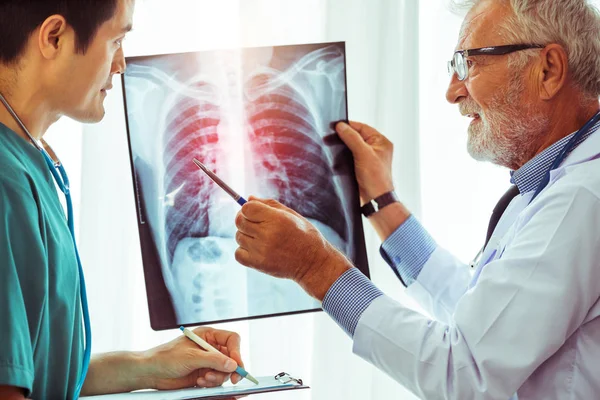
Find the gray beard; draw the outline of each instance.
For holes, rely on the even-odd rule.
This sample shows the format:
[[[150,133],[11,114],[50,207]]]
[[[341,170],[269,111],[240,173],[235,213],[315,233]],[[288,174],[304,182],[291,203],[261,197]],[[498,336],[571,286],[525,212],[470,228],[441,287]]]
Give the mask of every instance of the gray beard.
[[[540,139],[547,130],[549,124],[547,118],[538,110],[522,101],[522,95],[524,91],[524,85],[522,80],[512,80],[506,89],[497,91],[490,104],[491,112],[487,115],[480,114],[480,120],[474,125],[469,126],[469,133],[467,147],[468,152],[475,160],[486,161],[515,170],[519,168],[532,158],[538,149]]]

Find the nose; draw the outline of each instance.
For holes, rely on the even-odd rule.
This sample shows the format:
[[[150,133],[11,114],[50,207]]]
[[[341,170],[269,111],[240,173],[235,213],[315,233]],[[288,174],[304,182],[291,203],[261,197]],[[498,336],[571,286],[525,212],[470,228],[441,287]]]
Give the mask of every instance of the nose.
[[[452,76],[449,86],[446,93],[446,98],[449,103],[454,104],[460,103],[462,100],[468,96],[468,91],[465,84],[465,81],[460,81],[458,78],[456,72]]]
[[[123,50],[124,49],[120,48],[115,55],[115,58],[113,59],[112,74],[122,74],[125,72],[126,68],[126,63],[124,55]]]

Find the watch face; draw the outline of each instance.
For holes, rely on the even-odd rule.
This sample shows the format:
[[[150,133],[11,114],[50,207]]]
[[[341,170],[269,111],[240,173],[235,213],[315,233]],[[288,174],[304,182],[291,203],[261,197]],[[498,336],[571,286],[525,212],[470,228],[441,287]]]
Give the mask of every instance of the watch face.
[[[271,277],[240,265],[235,259],[235,218],[240,206],[209,179],[192,161],[196,158],[245,198],[249,195],[275,199],[306,217],[328,240],[348,257],[365,275],[369,276],[358,193],[351,153],[334,131],[335,123],[347,119],[345,43],[313,44],[210,51],[127,58],[128,69],[122,77],[128,135],[144,271],[152,328],[169,329],[183,325],[212,323],[320,310],[320,304],[302,291],[294,282]]]

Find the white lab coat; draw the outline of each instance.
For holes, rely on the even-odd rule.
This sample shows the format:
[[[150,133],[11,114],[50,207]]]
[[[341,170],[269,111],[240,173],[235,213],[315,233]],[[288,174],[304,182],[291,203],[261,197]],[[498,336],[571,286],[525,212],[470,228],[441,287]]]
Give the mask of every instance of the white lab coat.
[[[363,313],[354,332],[354,352],[379,368],[424,399],[497,399],[542,400],[593,399],[600,397],[600,133],[596,132],[573,151],[561,167],[551,173],[550,183],[530,205],[531,193],[515,198],[504,213],[473,276],[467,267],[442,248],[436,248],[414,283],[406,289],[435,319],[430,319],[405,307],[386,296],[376,298]]]

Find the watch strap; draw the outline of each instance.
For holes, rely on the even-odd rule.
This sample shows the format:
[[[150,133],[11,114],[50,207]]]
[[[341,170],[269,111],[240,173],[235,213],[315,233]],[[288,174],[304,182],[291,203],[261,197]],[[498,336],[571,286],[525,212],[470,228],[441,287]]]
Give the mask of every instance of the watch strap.
[[[379,196],[372,200],[371,200],[361,207],[361,213],[367,218],[374,214],[386,206],[393,203],[400,201],[398,197],[394,191],[390,191]]]

